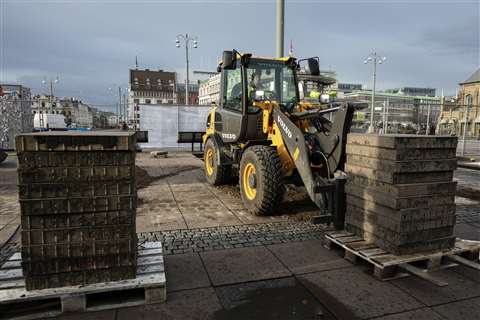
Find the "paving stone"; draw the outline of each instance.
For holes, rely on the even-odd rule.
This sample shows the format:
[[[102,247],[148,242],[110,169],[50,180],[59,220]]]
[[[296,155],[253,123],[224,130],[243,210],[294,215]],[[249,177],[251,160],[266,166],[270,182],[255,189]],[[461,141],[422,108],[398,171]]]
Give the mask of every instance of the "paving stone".
[[[434,159],[450,159],[455,158],[456,154],[456,148],[451,148],[429,149],[428,152],[424,152],[424,150],[420,149],[408,149],[408,151],[400,149],[391,149],[374,147],[363,145],[346,144],[346,153],[375,158],[381,159],[403,161],[425,159],[423,160]]]
[[[242,222],[232,213],[226,210],[224,211],[215,211],[211,212],[198,210],[201,211],[197,214],[192,212],[186,212],[182,211],[185,220],[189,228],[201,228],[221,226],[234,225],[238,225]]]
[[[355,163],[363,167],[395,173],[420,172],[452,171],[456,169],[457,165],[457,161],[456,157],[449,159],[414,160],[402,161],[397,161],[374,158],[351,154],[347,154],[347,163]]]
[[[459,300],[480,296],[480,283],[474,281],[458,273],[446,269],[438,271],[432,272],[431,275],[437,277],[448,283],[448,286],[443,287],[439,287],[429,282],[421,280],[415,277],[410,277],[394,280],[391,282],[426,305],[429,306],[453,302]]]
[[[342,308],[346,309],[356,317],[363,319],[375,317],[417,309],[424,306],[406,293],[387,282],[382,282],[363,272],[360,268],[353,267],[307,274],[297,277],[319,300],[327,303],[331,302],[337,304],[332,312],[340,318],[349,319],[353,317],[346,318],[345,315],[339,315],[338,312],[345,312]]]
[[[63,315],[56,318],[56,319],[63,320],[115,320],[116,318],[116,310],[105,310],[103,311],[92,312],[78,313],[72,313]]]
[[[204,288],[200,289],[188,290],[170,293],[169,292],[166,303],[118,309],[117,314],[117,320],[134,320],[138,319],[147,320],[156,320],[160,319],[177,320],[183,320],[187,319],[192,320],[213,320],[215,312],[221,309],[221,306],[213,288]]]
[[[272,251],[277,258],[294,274],[300,274],[321,271],[343,268],[347,267],[351,267],[351,263],[346,260],[335,252],[324,248],[322,244],[322,240],[311,240],[313,241],[295,242],[268,246],[268,249]]]
[[[455,225],[455,229],[454,234],[458,237],[464,239],[480,241],[480,228],[469,224],[463,223]]]
[[[291,273],[286,269],[282,265],[264,246],[258,246],[260,247],[242,248],[226,250],[221,250],[205,252],[200,253],[201,256],[211,280],[215,286],[229,284],[289,276]]]
[[[166,276],[168,280],[167,290],[171,292],[180,290],[191,289],[206,287],[210,286],[210,282],[208,276],[200,258],[197,253],[186,253],[188,254],[171,255],[165,257]]]
[[[476,298],[460,301],[433,307],[433,309],[447,319],[452,320],[462,319],[463,320],[478,320],[480,313],[480,297],[476,297]]]
[[[445,319],[433,310],[434,309],[428,308],[422,308],[417,310],[400,313],[378,318],[374,318],[376,319],[381,320],[441,320]]]
[[[8,224],[0,230],[0,247],[9,240],[16,231],[18,227],[18,224]]]
[[[284,278],[271,280],[251,282],[242,284],[219,287],[215,289],[224,310],[218,311],[215,315],[215,319],[222,320],[259,319],[266,320],[289,319],[293,320],[297,319],[301,320],[308,319],[326,319],[320,316],[325,314],[321,306],[315,298],[294,278]]]
[[[419,183],[440,182],[451,182],[453,177],[452,171],[426,172],[400,173],[393,173],[386,171],[373,169],[359,166],[355,164],[347,163],[346,162],[345,169],[346,174],[352,174],[364,177],[371,179],[375,179],[385,183],[396,184],[409,184],[415,182]]]
[[[148,232],[164,230],[187,229],[187,226],[183,220],[181,214],[169,214],[171,215],[160,214],[161,211],[158,211],[159,214],[140,215],[136,217],[136,232]]]
[[[422,136],[410,134],[389,134],[385,135],[371,134],[349,133],[347,137],[347,144],[352,145],[360,145],[383,148],[394,149],[456,149],[457,145],[457,137],[447,136]]]
[[[466,277],[475,282],[480,283],[480,270],[475,270],[471,268],[461,265],[458,266],[449,270],[453,270],[451,271],[456,272],[465,277]]]

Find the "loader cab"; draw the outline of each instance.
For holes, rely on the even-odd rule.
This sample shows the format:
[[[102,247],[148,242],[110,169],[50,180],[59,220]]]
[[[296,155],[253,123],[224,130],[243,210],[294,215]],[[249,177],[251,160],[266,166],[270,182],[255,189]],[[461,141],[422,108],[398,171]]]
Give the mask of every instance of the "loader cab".
[[[294,58],[270,59],[255,58],[248,54],[241,55],[235,51],[224,51],[222,62],[218,68],[221,73],[220,104],[215,114],[215,131],[219,133],[222,139],[226,143],[244,142],[258,140],[267,140],[262,128],[262,110],[253,106],[253,100],[270,100],[278,102],[282,108],[291,109],[298,103],[299,99],[296,75],[296,63]]]

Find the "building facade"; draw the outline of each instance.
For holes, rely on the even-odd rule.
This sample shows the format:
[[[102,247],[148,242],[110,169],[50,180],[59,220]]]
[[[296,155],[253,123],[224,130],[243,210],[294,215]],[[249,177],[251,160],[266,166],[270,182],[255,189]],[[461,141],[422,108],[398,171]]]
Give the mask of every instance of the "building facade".
[[[413,96],[400,93],[376,92],[375,95],[374,120],[375,127],[379,130],[384,128],[383,122],[388,123],[387,132],[392,133],[425,133],[427,129],[431,132],[435,129],[441,109],[441,97],[419,96]],[[354,117],[354,127],[357,128],[367,129],[370,123],[371,105],[371,100],[372,92],[367,90],[363,90],[345,94],[344,101],[364,102],[367,107],[363,109],[356,111]]]
[[[32,132],[33,128],[33,118],[30,110],[31,100],[31,96],[30,89],[24,86],[20,85],[0,84],[0,148],[7,149],[14,149],[14,136],[20,133]]]
[[[93,119],[95,111],[88,105],[79,100],[70,97],[66,98],[52,97],[48,95],[37,95],[32,98],[31,103],[31,111],[32,115],[39,114],[59,114],[63,115],[67,126],[76,127],[90,128],[94,126]]]
[[[214,75],[213,75],[208,79],[200,82],[198,90],[198,105],[209,105],[215,102],[218,106],[220,95],[220,90],[221,74],[219,73]]]
[[[442,107],[442,111],[439,118],[439,131],[442,133],[456,135],[460,137],[464,136],[464,132],[466,137],[480,139],[480,67],[467,79],[459,84],[460,88],[457,98],[447,99]]]
[[[422,96],[435,97],[436,95],[436,89],[432,88],[414,87],[404,87],[400,88],[390,89],[386,90],[387,93],[392,93],[405,95],[410,96]]]
[[[139,104],[169,104],[173,105],[178,103],[176,91],[176,73],[160,70],[156,71],[147,69],[143,70],[139,69],[131,69],[129,79],[128,113],[129,125],[139,126]]]
[[[185,84],[181,84],[179,82],[176,86],[177,104],[182,105],[188,104],[189,105],[198,105],[199,103],[199,85],[197,84],[189,84],[189,99],[188,103],[186,103],[185,96],[186,95],[185,88]]]

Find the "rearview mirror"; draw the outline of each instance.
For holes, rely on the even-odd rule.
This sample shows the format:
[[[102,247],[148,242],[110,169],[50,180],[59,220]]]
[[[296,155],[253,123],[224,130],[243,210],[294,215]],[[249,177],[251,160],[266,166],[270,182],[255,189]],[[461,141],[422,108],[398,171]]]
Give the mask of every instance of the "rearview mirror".
[[[233,51],[225,51],[223,52],[222,63],[223,69],[229,70],[234,69],[235,69],[236,55]]]
[[[315,58],[309,58],[308,61],[309,70],[311,75],[315,75],[316,76],[320,75],[319,64],[317,59]]]

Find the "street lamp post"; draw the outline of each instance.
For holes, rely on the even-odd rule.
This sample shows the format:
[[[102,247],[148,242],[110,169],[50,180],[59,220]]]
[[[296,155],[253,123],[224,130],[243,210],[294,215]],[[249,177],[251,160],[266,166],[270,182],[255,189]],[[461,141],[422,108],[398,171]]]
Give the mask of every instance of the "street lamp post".
[[[386,57],[380,57],[375,51],[367,57],[364,61],[364,64],[368,64],[366,63],[371,62],[373,63],[373,86],[371,102],[371,106],[370,125],[368,131],[369,133],[373,133],[375,132],[374,123],[374,115],[375,97],[376,81],[377,63],[380,64],[384,63],[386,61]]]
[[[46,82],[49,82],[50,88],[50,98],[49,96],[50,104],[50,113],[53,113],[53,84],[57,84],[59,82],[59,78],[57,77],[54,79],[50,79],[49,81],[45,80],[47,79],[42,80],[42,84],[46,85],[48,83]]]
[[[185,100],[185,104],[188,105],[189,103],[188,99],[189,97],[189,87],[188,89],[189,83],[189,50],[188,52],[190,40],[191,41],[193,41],[193,48],[197,48],[198,46],[197,37],[195,36],[189,36],[188,34],[182,35],[184,34],[178,34],[176,37],[176,47],[180,49],[180,39],[183,40],[185,46],[186,58],[186,84],[185,93],[186,95]]]

